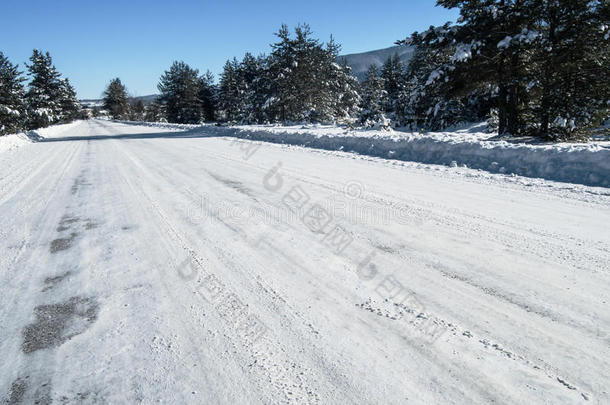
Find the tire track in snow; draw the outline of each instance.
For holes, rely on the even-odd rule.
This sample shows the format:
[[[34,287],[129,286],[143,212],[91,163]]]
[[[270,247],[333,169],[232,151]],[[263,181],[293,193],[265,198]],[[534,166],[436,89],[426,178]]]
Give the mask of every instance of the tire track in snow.
[[[269,378],[268,383],[278,390],[276,398],[283,397],[290,403],[317,403],[321,400],[315,390],[308,388],[306,380],[302,377],[305,371],[300,369],[299,364],[287,362],[279,352],[286,352],[279,343],[270,341],[268,336],[263,338],[256,342],[249,341],[247,337],[233,334],[231,340],[238,338],[239,346],[245,348],[245,352],[253,356],[254,361],[250,363],[251,367],[255,365]],[[169,236],[180,246],[188,257],[200,268],[202,273],[214,273],[216,277],[223,278],[216,273],[209,269],[209,263],[194,250],[187,241],[185,237],[178,232],[161,208],[140,186],[141,195],[148,201],[150,207],[154,209],[155,213],[165,225]],[[139,168],[141,173],[146,173],[146,169],[130,155],[123,151],[125,155],[135,166]],[[128,178],[123,179],[135,190],[135,186]],[[232,262],[225,262],[229,269]],[[232,342],[233,346],[237,348],[236,342]]]
[[[55,365],[57,360],[53,349],[61,345],[87,329],[86,325],[79,325],[77,320],[82,314],[87,319],[94,320],[97,310],[95,304],[88,300],[74,297],[64,302],[54,302],[54,298],[47,295],[52,292],[35,283],[28,283],[26,296],[32,297],[38,303],[34,308],[35,321],[24,327],[21,334],[23,341],[21,345],[22,352],[20,361],[16,358],[12,360],[21,364],[18,371],[18,375],[11,386],[8,396],[10,401],[18,403],[50,403],[52,399],[52,383]],[[43,204],[44,209],[39,209],[40,217],[35,223],[47,223],[54,215],[48,208],[61,191],[66,189],[59,186],[76,163],[76,157],[80,150],[78,146],[74,145],[68,158],[62,157],[63,166],[55,180],[54,186],[50,188],[52,192],[47,194]],[[20,205],[20,210],[27,210],[29,203],[32,207],[41,202],[33,196],[46,195],[39,191],[47,189],[48,179],[42,179],[41,183],[34,187],[25,205]],[[41,248],[31,253],[24,249],[24,255],[13,259],[13,264],[33,262],[33,255],[39,254]],[[38,238],[38,242],[30,245],[47,246],[45,242],[46,234],[42,233]],[[62,148],[56,146],[57,155],[51,157],[47,162],[51,161],[64,149],[73,145],[67,145]],[[40,304],[40,298],[53,302],[51,304]],[[20,310],[12,309],[13,314]],[[41,295],[35,292],[43,290]],[[16,356],[17,350],[12,351]],[[27,310],[25,306],[21,311]]]

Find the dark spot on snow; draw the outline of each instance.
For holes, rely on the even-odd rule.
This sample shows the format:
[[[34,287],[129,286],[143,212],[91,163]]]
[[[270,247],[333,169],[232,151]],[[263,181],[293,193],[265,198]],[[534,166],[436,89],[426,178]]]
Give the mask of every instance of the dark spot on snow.
[[[104,404],[109,403],[108,399],[107,399],[101,394],[99,390],[90,391],[78,392],[69,396],[64,395],[58,398],[60,403],[65,404],[79,404],[83,403],[92,404]],[[133,403],[143,403],[137,399]]]
[[[9,405],[15,405],[23,403],[23,398],[28,385],[26,380],[18,377],[12,384],[9,393],[9,399],[5,402]]]
[[[216,180],[237,191],[257,201],[253,194],[252,191],[245,186],[240,182],[224,178],[213,173],[208,172],[209,175]]]
[[[384,252],[392,254],[397,252],[396,251],[394,248],[384,245],[374,245],[376,248]]]
[[[76,398],[81,401],[85,400],[89,397],[90,393],[91,392],[80,393],[80,392],[76,394]]]
[[[75,239],[78,235],[78,233],[72,232],[70,236],[66,238],[59,238],[52,241],[50,247],[50,253],[54,254],[60,251],[66,250],[70,248],[72,245]]]
[[[239,230],[222,219],[217,215],[213,215],[214,218],[219,222],[232,231],[232,232],[240,234],[239,233],[241,232]]]
[[[71,275],[72,273],[71,271],[67,271],[65,272],[60,274],[56,276],[51,277],[47,277],[44,281],[45,286],[42,291],[44,292],[53,288],[67,277]]]
[[[91,219],[86,219],[82,220],[81,218],[77,217],[73,217],[69,215],[65,215],[61,220],[57,228],[57,232],[62,232],[71,229],[73,224],[80,222],[84,222],[84,229],[89,230],[94,229],[98,227],[98,223]]]
[[[132,228],[132,226],[126,225],[124,226],[123,226],[120,228],[124,231],[131,230]]]
[[[85,224],[85,229],[88,230],[94,229],[98,227],[98,224],[92,220],[88,219],[86,223]]]
[[[78,401],[76,402],[80,403],[88,399],[91,393],[89,392],[79,392],[75,394],[75,395],[72,399]],[[62,403],[67,403],[71,402],[71,398],[70,398],[66,396],[62,396],[60,399]]]
[[[59,226],[58,224],[57,232],[60,232],[65,231],[69,229],[73,223],[75,223],[79,221],[79,217],[72,217],[68,215],[64,215],[60,221]]]
[[[22,332],[23,338],[22,349],[24,353],[31,353],[36,351],[59,346],[88,329],[97,318],[99,307],[96,301],[91,298],[73,297],[64,302],[54,304],[38,306],[33,310],[36,317],[35,322],[25,327]]]
[[[51,405],[53,401],[51,397],[51,383],[45,383],[40,386],[37,390],[34,396],[33,404],[38,405]]]
[[[71,190],[72,194],[76,194],[77,192],[81,187],[82,186],[86,186],[91,185],[91,184],[87,182],[85,177],[85,173],[81,173],[75,180],[72,186]]]
[[[567,388],[571,390],[576,390],[577,388],[566,381],[566,380],[559,377],[557,377],[557,381],[563,385]]]

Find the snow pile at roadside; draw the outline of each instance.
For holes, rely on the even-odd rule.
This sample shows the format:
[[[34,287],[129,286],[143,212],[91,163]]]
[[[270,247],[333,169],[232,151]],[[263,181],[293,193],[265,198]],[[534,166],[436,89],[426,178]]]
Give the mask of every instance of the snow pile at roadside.
[[[572,143],[519,143],[510,139],[506,140],[498,139],[473,127],[455,131],[422,133],[397,131],[353,130],[342,127],[317,125],[295,126],[261,125],[225,126],[205,125],[201,127],[186,125],[138,123],[142,125],[182,128],[193,134],[198,131],[205,131],[205,136],[229,136],[252,140],[302,146],[320,149],[353,152],[369,156],[424,163],[464,167],[483,170],[493,173],[511,174],[535,178],[594,186],[610,187],[610,142]]]
[[[610,187],[610,147],[601,143],[577,144],[536,144],[514,143],[503,140],[484,140],[490,136],[486,133],[448,132],[422,134],[411,132],[396,132],[350,130],[334,127],[308,127],[290,128],[251,126],[242,126],[231,128],[222,128],[212,127],[219,135],[233,132],[233,136],[248,139],[289,144],[331,150],[339,150],[373,156],[407,161],[454,166],[462,166],[496,173],[511,174],[593,186]]]
[[[26,144],[31,143],[31,141],[23,132],[18,134],[12,134],[0,136],[0,154],[10,150],[15,149]]]
[[[158,128],[164,128],[174,130],[178,129],[179,130],[190,130],[195,128],[199,128],[202,126],[198,124],[178,124],[158,122],[132,121],[112,120],[115,122],[124,124],[142,126],[146,126]]]
[[[15,134],[11,134],[0,136],[0,153],[15,149],[28,144],[47,138],[57,137],[67,130],[74,127],[83,122],[84,121],[76,121],[66,124],[55,125],[45,128],[41,128],[36,130],[32,130]]]
[[[85,121],[78,120],[70,123],[64,124],[53,125],[49,127],[36,129],[37,130],[28,131],[27,134],[28,137],[33,140],[38,140],[46,138],[50,138],[59,137],[63,133],[68,130],[77,126]]]

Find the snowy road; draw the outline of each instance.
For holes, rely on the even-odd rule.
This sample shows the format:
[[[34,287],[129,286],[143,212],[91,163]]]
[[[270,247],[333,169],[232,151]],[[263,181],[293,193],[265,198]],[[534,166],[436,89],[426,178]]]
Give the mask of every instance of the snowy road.
[[[0,154],[0,399],[12,403],[222,403],[550,403],[610,403],[610,197],[607,190],[539,182],[528,185],[500,175],[478,176],[477,172],[367,158],[349,154],[243,141],[100,121],[79,122],[56,137]]]

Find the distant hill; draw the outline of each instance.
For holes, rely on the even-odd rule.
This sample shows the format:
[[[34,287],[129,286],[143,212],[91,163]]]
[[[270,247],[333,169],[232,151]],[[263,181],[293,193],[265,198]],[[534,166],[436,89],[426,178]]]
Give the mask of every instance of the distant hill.
[[[85,107],[91,107],[102,106],[104,100],[100,99],[81,99],[83,100],[79,100],[81,105]],[[143,104],[146,105],[150,104],[150,103],[156,99],[160,95],[154,94],[152,95],[140,96],[131,98],[131,99],[136,100],[142,100]]]
[[[401,61],[406,65],[409,63],[413,55],[414,48],[409,46],[394,46],[388,48],[365,52],[338,56],[340,61],[345,60],[352,69],[352,74],[357,77],[360,81],[364,80],[367,71],[372,64],[378,67],[382,66],[388,57],[397,53]]]

